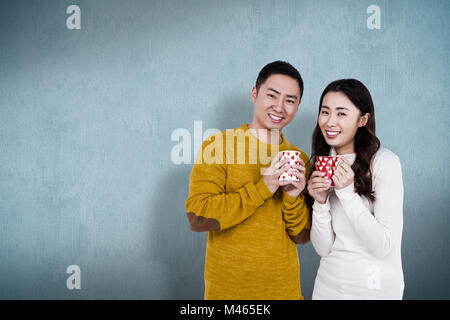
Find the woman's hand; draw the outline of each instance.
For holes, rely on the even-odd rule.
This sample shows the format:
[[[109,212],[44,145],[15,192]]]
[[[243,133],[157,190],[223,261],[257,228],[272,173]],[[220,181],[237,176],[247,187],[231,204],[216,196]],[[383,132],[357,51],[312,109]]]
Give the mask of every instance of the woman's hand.
[[[334,184],[335,189],[342,189],[348,186],[354,182],[354,173],[349,162],[348,161],[345,157],[340,157],[339,159],[341,160],[339,164],[336,168],[333,177],[332,177]]]
[[[309,193],[315,200],[316,201],[322,204],[326,202],[328,195],[328,191],[330,187],[331,182],[332,181],[322,177],[326,174],[322,172],[317,170],[312,173],[310,178],[308,182],[308,186],[307,188]]]
[[[299,178],[299,181],[281,181],[280,180],[279,185],[283,187],[283,188],[289,196],[296,197],[303,191],[306,185],[306,179],[305,175],[306,171],[305,165],[301,158],[300,160],[299,158],[299,165],[291,165],[287,168],[289,169],[296,169],[289,172],[290,173],[295,176]]]

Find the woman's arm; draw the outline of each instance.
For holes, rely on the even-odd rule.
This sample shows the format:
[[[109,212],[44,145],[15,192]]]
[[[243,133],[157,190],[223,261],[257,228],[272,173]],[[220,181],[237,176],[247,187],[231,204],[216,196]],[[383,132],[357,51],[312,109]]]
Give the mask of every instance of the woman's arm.
[[[401,241],[401,237],[403,222],[403,185],[400,159],[390,151],[386,151],[374,162],[373,171],[373,186],[375,193],[374,214],[364,205],[363,200],[358,194],[354,192],[354,185],[353,183],[346,187],[335,191],[358,237],[367,247],[373,255],[381,258],[387,255],[392,249],[395,243]]]
[[[318,254],[323,257],[328,255],[331,251],[335,239],[335,235],[332,227],[331,220],[330,206],[328,197],[325,204],[321,204],[316,200],[313,205],[312,224],[311,228],[310,237],[313,246]]]

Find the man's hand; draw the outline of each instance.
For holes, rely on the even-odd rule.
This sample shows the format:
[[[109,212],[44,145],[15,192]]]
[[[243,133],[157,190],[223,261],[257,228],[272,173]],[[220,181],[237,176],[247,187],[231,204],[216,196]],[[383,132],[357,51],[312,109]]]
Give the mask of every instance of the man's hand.
[[[289,169],[289,167],[284,165],[289,164],[289,159],[286,158],[280,161],[281,157],[281,153],[278,153],[274,158],[269,166],[264,173],[263,179],[267,187],[271,192],[272,194],[276,192],[280,185],[279,178],[281,174]]]
[[[280,180],[279,185],[283,187],[287,194],[293,197],[297,197],[304,189],[306,185],[306,170],[305,165],[302,159],[299,159],[299,165],[291,165],[286,169],[296,169],[296,170],[289,172],[300,179],[298,180],[300,181],[281,181]]]

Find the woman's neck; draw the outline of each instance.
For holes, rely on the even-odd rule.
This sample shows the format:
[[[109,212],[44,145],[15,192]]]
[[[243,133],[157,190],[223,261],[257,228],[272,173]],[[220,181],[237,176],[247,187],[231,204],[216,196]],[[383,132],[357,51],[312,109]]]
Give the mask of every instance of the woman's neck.
[[[355,153],[354,146],[353,142],[352,144],[340,147],[334,147],[337,155],[342,155]]]

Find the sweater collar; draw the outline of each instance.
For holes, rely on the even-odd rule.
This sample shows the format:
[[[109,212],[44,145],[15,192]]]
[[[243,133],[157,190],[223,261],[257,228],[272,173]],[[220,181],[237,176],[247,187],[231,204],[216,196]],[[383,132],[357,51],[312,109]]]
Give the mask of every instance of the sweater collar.
[[[349,161],[350,165],[353,165],[354,161],[355,161],[356,155],[355,153],[351,153],[343,155],[337,155],[336,151],[334,147],[331,147],[329,155],[332,156],[336,156],[340,157],[342,156],[346,158]]]
[[[281,144],[278,145],[278,148],[281,150],[287,146],[287,141],[283,133],[281,133],[281,138],[282,140]],[[252,134],[250,135],[255,138],[258,142],[258,143],[263,145],[267,145],[271,146],[273,144],[268,144],[260,140]],[[241,126],[241,130],[242,129],[245,131],[249,130],[248,126],[249,125],[245,123]]]

